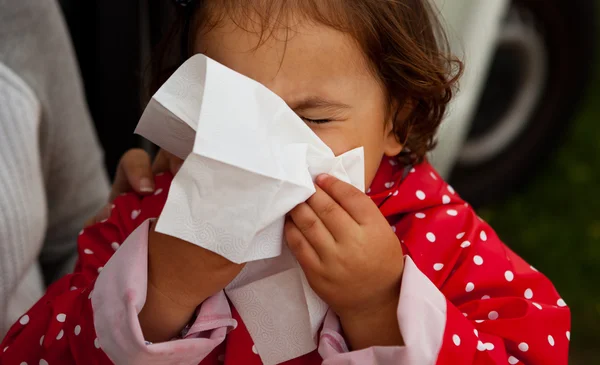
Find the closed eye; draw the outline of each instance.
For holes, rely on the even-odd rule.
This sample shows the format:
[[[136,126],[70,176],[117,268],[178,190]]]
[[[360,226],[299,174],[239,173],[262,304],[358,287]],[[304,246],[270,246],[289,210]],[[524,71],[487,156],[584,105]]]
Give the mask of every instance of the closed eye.
[[[329,119],[311,119],[303,117],[301,117],[305,122],[315,124],[322,124],[327,123],[332,121]]]

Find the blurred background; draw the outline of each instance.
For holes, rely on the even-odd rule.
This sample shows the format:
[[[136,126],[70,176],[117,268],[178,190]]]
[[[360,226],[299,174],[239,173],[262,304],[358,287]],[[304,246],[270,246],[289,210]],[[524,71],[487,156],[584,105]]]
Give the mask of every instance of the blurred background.
[[[597,62],[594,74],[590,75],[582,105],[577,110],[572,120],[563,120],[569,127],[563,139],[546,158],[542,159],[533,179],[516,187],[514,191],[503,199],[480,210],[481,215],[492,225],[506,243],[535,267],[549,276],[572,310],[572,332],[571,351],[573,364],[600,364],[600,145],[600,66]]]
[[[518,187],[503,200],[480,209],[481,216],[489,222],[508,245],[535,267],[550,277],[572,311],[571,364],[600,364],[600,146],[600,67],[596,67],[596,73],[590,77],[590,84],[581,107],[576,113],[563,143],[556,146],[556,151],[544,160],[531,181]]]
[[[444,18],[453,52],[466,61],[466,69],[460,91],[452,104],[439,136],[439,145],[431,158],[436,167],[468,201],[475,205],[508,245],[551,279],[573,312],[572,364],[600,364],[600,197],[600,59],[595,56],[600,47],[599,19],[600,7],[597,0],[435,0]],[[93,1],[59,0],[76,50],[84,82],[88,103],[101,141],[106,151],[106,165],[110,174],[114,173],[119,158],[128,148],[140,146],[152,151],[153,147],[132,134],[125,134],[122,130],[133,130],[149,96],[141,86],[148,71],[150,52],[167,29],[160,21],[169,10],[162,1],[131,0],[126,2],[114,0]]]
[[[553,0],[545,1],[523,0],[438,0],[448,31],[453,52],[464,59],[467,67],[459,93],[440,132],[440,145],[433,155],[433,162],[467,200],[472,203],[511,248],[551,279],[572,310],[571,364],[600,364],[600,200],[597,196],[600,189],[600,60],[597,56],[600,49],[600,3],[594,0]]]

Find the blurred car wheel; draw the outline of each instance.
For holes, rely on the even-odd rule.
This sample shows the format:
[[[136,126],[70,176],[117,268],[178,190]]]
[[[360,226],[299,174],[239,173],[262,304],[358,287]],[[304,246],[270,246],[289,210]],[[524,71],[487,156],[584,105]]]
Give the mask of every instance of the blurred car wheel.
[[[594,49],[597,45],[595,26],[594,2],[587,0],[514,0],[501,29],[496,52],[483,92],[466,141],[449,180],[464,197],[474,205],[483,205],[497,200],[528,180],[536,169],[560,144],[576,112],[592,73]]]

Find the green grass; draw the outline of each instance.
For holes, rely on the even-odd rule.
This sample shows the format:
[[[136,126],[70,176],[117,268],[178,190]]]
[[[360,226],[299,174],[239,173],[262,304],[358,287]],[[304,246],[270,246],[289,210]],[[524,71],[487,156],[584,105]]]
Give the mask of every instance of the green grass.
[[[600,72],[597,72],[584,105],[574,123],[566,142],[552,159],[541,170],[534,180],[516,194],[503,203],[484,209],[480,213],[493,226],[504,241],[523,257],[552,280],[572,311],[572,326],[571,347],[572,363],[600,364]]]

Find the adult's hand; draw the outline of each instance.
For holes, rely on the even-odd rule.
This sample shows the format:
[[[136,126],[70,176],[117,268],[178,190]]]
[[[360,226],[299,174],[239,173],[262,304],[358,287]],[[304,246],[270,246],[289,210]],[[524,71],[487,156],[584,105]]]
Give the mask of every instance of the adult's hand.
[[[169,171],[175,175],[182,165],[183,161],[177,157],[161,149],[152,164],[148,153],[142,149],[129,149],[122,157],[119,163],[107,205],[101,209],[96,216],[88,220],[85,225],[86,227],[107,218],[110,214],[112,202],[116,197],[123,193],[131,191],[144,195],[153,193],[155,188],[153,175],[162,172]]]
[[[119,195],[126,192],[133,191],[139,194],[149,194],[154,192],[154,175],[161,172],[170,171],[174,174],[179,170],[183,161],[175,156],[161,149],[156,156],[154,163],[151,163],[149,155],[143,149],[131,149],[124,154],[119,163],[109,199],[110,203]]]

